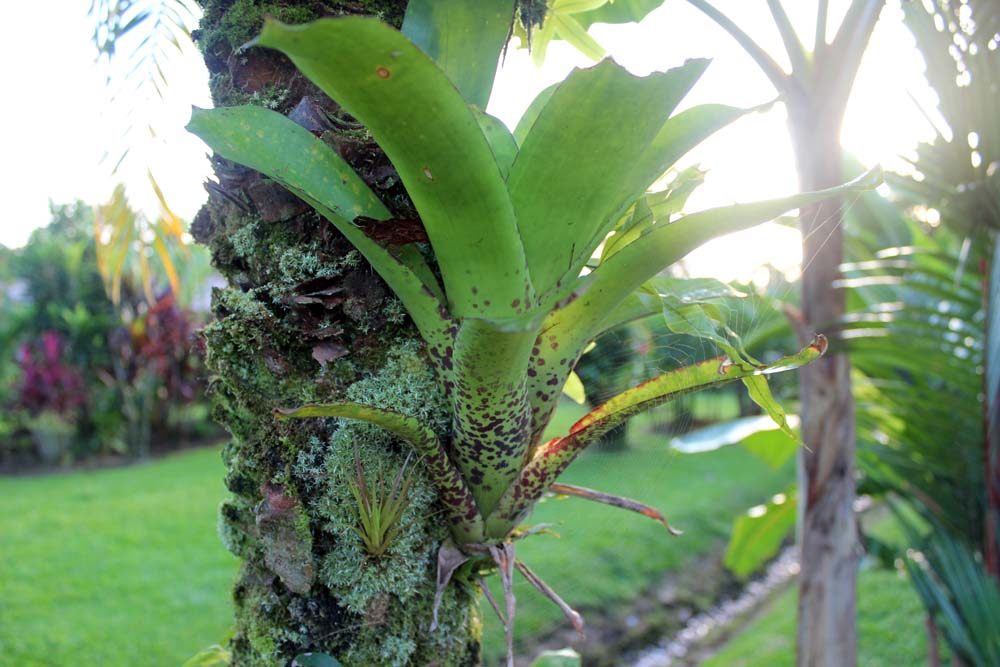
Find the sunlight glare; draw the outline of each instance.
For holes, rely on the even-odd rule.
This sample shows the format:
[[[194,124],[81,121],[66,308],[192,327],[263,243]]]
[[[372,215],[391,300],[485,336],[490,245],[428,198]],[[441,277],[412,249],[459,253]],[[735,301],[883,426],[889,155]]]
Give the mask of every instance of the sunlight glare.
[[[935,131],[916,103],[937,123],[936,97],[923,78],[924,65],[896,3],[888,3],[874,32],[845,115],[842,139],[845,151],[867,167],[879,163],[888,168],[906,170],[900,155],[912,154],[917,142],[933,139]],[[714,61],[680,108],[714,102],[746,107],[756,106],[776,98],[774,88],[735,42],[686,2],[670,0],[639,24],[593,26],[590,33],[620,63],[638,76],[680,65],[686,58],[709,57]],[[787,132],[785,108],[779,103],[767,111],[751,114],[716,134],[683,159],[678,167],[699,164],[708,171],[705,183],[689,200],[689,211],[786,195],[798,191],[794,156]],[[685,258],[684,268],[688,275],[747,281],[761,275],[760,266],[770,264],[791,279],[798,275],[801,253],[799,233],[785,225],[767,224],[708,243]],[[554,42],[542,67],[535,71],[526,50],[510,47],[488,110],[513,128],[535,95],[547,86],[563,78],[574,66],[587,67],[590,61],[563,42]],[[763,4],[732,0],[715,2],[787,68],[783,47]],[[784,2],[806,45],[812,45],[816,2]],[[833,0],[829,14],[828,39],[832,39],[848,4],[845,0]]]

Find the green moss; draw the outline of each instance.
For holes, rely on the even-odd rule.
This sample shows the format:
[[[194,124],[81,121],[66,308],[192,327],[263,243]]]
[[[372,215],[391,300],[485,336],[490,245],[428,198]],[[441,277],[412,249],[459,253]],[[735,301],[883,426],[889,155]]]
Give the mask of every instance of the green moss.
[[[288,24],[304,23],[319,18],[320,14],[311,7],[300,5],[288,6],[273,2],[262,2],[258,0],[237,0],[223,16],[212,36],[213,39],[224,40],[230,50],[235,50],[248,42],[258,35],[266,17],[270,17]]]
[[[206,19],[202,25],[215,26],[209,30],[203,30],[199,38],[205,50],[216,53],[223,49],[235,51],[258,35],[265,19],[269,17],[287,24],[301,24],[326,16],[354,13],[362,10],[398,28],[402,25],[406,4],[406,0],[332,0],[328,2],[300,2],[293,4],[255,0],[238,0],[230,5],[223,0],[207,0],[203,3]]]
[[[222,502],[219,508],[218,533],[220,540],[229,552],[242,559],[248,559],[256,557],[258,552],[256,539],[252,536],[250,528],[253,524],[252,512],[246,503],[238,499],[234,499]]]
[[[289,628],[291,619],[286,611],[284,602],[270,584],[271,577],[255,570],[251,565],[244,565],[241,577],[234,590],[237,616],[237,633],[233,640],[234,662],[242,667],[285,667],[287,659],[282,653],[282,646],[299,644],[301,637]]]
[[[232,76],[227,73],[221,73],[210,80],[210,90],[213,100],[226,106],[254,105],[277,111],[284,110],[289,102],[290,92],[286,87],[275,85],[268,85],[260,91],[248,92],[242,91],[233,84]]]

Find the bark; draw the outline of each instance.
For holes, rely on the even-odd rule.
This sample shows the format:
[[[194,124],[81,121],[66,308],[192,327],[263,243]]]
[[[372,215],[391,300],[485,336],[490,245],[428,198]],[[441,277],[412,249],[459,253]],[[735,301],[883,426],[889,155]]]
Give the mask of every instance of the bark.
[[[986,313],[984,363],[984,411],[986,503],[984,534],[984,559],[987,570],[1000,582],[1000,515],[1000,233],[993,240],[994,248],[988,267],[983,273],[988,282],[984,287],[984,309]]]
[[[474,665],[479,663],[479,621],[476,597],[459,586],[450,586],[442,602],[439,630],[428,633],[435,591],[436,553],[448,530],[439,519],[436,494],[419,463],[414,466],[403,530],[381,558],[366,553],[352,527],[358,525],[357,504],[349,490],[356,448],[371,487],[380,470],[391,480],[406,455],[405,447],[374,427],[335,420],[274,422],[272,410],[306,403],[351,399],[404,411],[445,434],[450,420],[419,339],[403,309],[374,272],[333,227],[276,184],[247,169],[216,157],[209,201],[191,226],[196,239],[212,248],[214,264],[230,283],[212,295],[216,320],[204,330],[215,416],[233,436],[224,451],[230,499],[221,506],[219,531],[225,545],[243,561],[233,592],[236,614],[232,648],[235,667],[287,667],[299,653],[322,651],[349,665]],[[405,0],[305,1],[203,0],[205,15],[196,37],[210,72],[215,105],[260,104],[285,113],[336,148],[399,218],[416,217],[392,167],[359,125],[304,79],[282,55],[261,49],[236,50],[257,34],[265,13],[292,24],[341,13],[371,13],[399,26]]]
[[[928,614],[925,619],[925,626],[927,634],[928,654],[928,667],[941,667],[939,640],[939,633],[935,622],[932,615]]]
[[[801,569],[798,614],[797,664],[801,667],[848,667],[856,664],[855,595],[859,549],[853,506],[855,494],[854,463],[855,432],[849,361],[844,353],[835,352],[800,370],[802,437],[807,447],[800,450],[799,472]],[[845,311],[845,294],[834,287],[842,257],[842,200],[832,199],[800,210],[800,227],[803,237],[802,318],[800,334],[830,333]],[[789,101],[789,116],[802,190],[816,190],[842,183],[839,137],[841,114],[814,108],[808,100]]]

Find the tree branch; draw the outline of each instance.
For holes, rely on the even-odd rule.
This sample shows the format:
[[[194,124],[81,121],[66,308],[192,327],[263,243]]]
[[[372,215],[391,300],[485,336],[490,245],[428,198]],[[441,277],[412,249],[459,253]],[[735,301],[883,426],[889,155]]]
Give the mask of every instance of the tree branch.
[[[690,4],[705,14],[728,33],[757,64],[779,93],[784,96],[790,92],[789,77],[769,55],[727,16],[718,10],[706,0],[687,0]]]
[[[808,77],[811,69],[807,54],[782,5],[780,0],[767,0],[767,4],[792,65],[792,76],[798,74],[799,78]]]
[[[884,0],[853,0],[843,21],[830,47],[830,58],[822,64],[823,69],[817,71],[817,80],[829,82],[829,99],[835,105],[846,106],[848,96],[855,80],[863,56],[884,4]]]
[[[814,62],[818,63],[827,47],[826,36],[828,16],[828,10],[829,0],[819,0],[817,12],[816,27],[813,52]]]

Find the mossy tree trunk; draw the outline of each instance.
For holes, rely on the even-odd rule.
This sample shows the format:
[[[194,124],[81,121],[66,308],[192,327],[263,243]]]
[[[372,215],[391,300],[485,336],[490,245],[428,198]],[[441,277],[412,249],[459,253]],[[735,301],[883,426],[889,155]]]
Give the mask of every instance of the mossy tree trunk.
[[[407,449],[384,433],[363,424],[316,420],[275,423],[271,413],[277,407],[349,399],[396,409],[419,417],[441,434],[450,422],[418,336],[401,306],[361,256],[328,223],[277,184],[248,169],[214,157],[215,180],[207,185],[211,196],[191,228],[197,240],[211,247],[215,264],[230,284],[212,295],[216,320],[204,330],[216,417],[233,435],[224,452],[230,498],[221,508],[220,534],[227,547],[243,561],[233,593],[236,610],[233,662],[238,667],[285,667],[301,652],[324,652],[349,665],[474,665],[479,663],[479,618],[475,596],[458,586],[450,586],[442,604],[439,629],[429,634],[438,549],[448,530],[440,521],[435,492],[417,463],[401,533],[383,557],[369,557],[352,529],[359,521],[348,481],[356,479],[355,452],[371,486],[381,471],[390,481],[403,462]],[[205,16],[196,37],[208,66],[215,105],[259,104],[285,113],[336,148],[399,218],[416,218],[392,167],[364,130],[295,70],[287,59],[274,51],[237,48],[256,35],[266,14],[292,24],[340,13],[371,14],[399,26],[406,0],[304,1],[202,0]],[[381,240],[390,245],[419,241],[422,230],[399,225]]]

